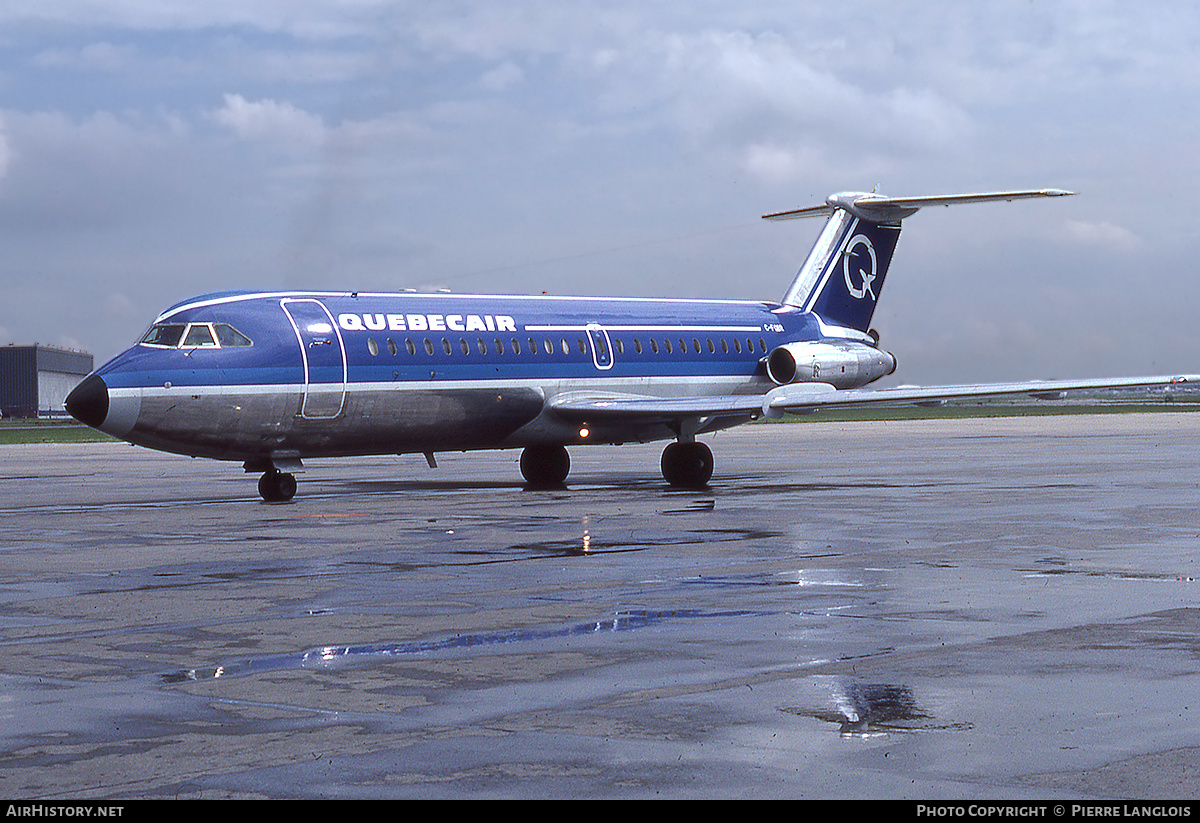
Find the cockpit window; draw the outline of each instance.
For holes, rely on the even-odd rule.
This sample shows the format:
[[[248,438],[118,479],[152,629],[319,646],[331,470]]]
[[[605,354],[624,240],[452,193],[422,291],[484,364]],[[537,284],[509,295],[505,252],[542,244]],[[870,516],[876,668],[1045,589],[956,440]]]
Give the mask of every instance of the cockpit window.
[[[152,326],[139,342],[145,345],[174,348],[178,347],[189,348],[202,347],[221,348],[248,347],[253,345],[252,341],[245,335],[227,323],[205,323],[177,324],[165,323]]]
[[[252,341],[243,334],[228,324],[222,323],[214,324],[214,326],[220,346],[225,347],[247,347],[252,345]]]
[[[171,347],[177,346],[183,334],[185,326],[181,324],[159,324],[150,328],[140,342],[147,345]]]
[[[206,324],[192,324],[189,328],[183,342],[183,347],[217,346],[217,344],[210,327]]]

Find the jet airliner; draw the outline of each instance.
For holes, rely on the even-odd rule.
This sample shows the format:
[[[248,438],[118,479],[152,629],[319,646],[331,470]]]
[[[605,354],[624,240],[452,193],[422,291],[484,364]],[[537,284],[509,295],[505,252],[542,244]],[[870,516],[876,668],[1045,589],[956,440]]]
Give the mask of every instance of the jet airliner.
[[[1080,389],[1161,386],[1200,379],[1195,375],[930,387],[863,388],[896,370],[897,362],[870,325],[904,220],[922,207],[1069,195],[1051,189],[900,198],[857,192],[834,193],[821,205],[763,216],[774,220],[824,215],[828,222],[780,302],[301,291],[227,292],[197,296],[166,309],[136,343],[88,376],[68,396],[65,407],[77,420],[133,444],[184,455],[240,462],[248,473],[261,473],[258,489],[264,501],[289,501],[296,492],[295,474],[304,459],[327,456],[421,453],[433,467],[437,452],[521,448],[520,471],[531,486],[561,486],[570,471],[569,446],[669,440],[661,459],[662,476],[672,487],[703,488],[713,476],[713,455],[698,436],[761,418],[835,407],[940,403],[952,399],[1026,394],[1045,398]]]

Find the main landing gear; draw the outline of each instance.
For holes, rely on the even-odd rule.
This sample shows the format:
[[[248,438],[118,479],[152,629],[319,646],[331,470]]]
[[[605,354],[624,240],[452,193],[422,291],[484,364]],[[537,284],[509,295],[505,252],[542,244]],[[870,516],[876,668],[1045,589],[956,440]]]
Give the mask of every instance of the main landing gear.
[[[297,483],[294,475],[286,472],[281,472],[277,469],[273,468],[263,474],[258,483],[258,491],[265,502],[285,502],[293,498],[297,489]]]
[[[662,475],[667,482],[674,487],[686,489],[704,489],[713,475],[714,463],[712,452],[706,444],[698,441],[671,442],[663,451],[661,462]],[[535,488],[554,488],[562,486],[567,477],[570,467],[570,459],[565,447],[560,445],[527,446],[522,453],[520,461],[521,472],[528,484]]]
[[[698,441],[672,442],[664,449],[661,460],[661,468],[664,479],[672,486],[688,489],[701,489],[706,487],[713,474],[714,462],[712,452],[706,444]]]
[[[523,450],[520,461],[521,473],[531,487],[548,488],[562,486],[569,472],[570,460],[566,447],[559,445],[545,445],[541,446],[529,446]]]

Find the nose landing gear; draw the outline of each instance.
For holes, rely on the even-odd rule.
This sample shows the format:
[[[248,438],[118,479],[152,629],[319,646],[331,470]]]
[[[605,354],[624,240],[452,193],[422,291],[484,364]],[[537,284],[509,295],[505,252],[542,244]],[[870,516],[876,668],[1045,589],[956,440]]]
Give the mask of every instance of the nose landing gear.
[[[276,469],[271,469],[263,474],[258,483],[258,491],[265,502],[285,502],[293,498],[297,489],[297,483],[294,475],[286,472],[281,472]]]

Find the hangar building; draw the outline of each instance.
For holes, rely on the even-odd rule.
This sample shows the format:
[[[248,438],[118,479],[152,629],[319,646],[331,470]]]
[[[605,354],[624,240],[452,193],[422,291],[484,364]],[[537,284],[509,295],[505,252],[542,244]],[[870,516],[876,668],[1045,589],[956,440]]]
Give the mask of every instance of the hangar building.
[[[0,346],[0,413],[4,417],[33,417],[65,414],[65,397],[93,368],[93,354],[35,345],[31,346]]]

